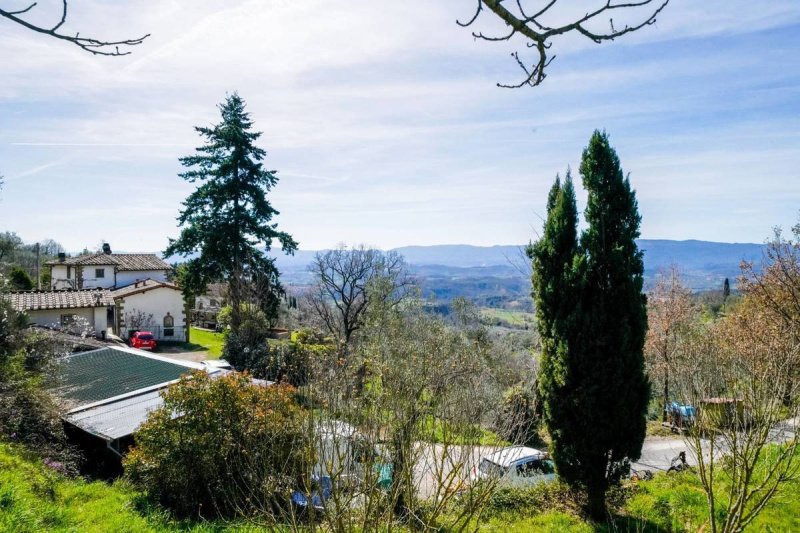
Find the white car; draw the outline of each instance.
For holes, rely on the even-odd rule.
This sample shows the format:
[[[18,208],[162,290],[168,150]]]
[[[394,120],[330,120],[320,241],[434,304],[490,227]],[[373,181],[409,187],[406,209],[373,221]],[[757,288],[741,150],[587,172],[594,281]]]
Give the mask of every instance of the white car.
[[[484,457],[477,469],[473,471],[472,481],[476,481],[482,479],[499,478],[498,484],[504,486],[526,486],[554,480],[556,476],[554,464],[547,453],[536,449],[522,446],[512,446],[500,450]]]

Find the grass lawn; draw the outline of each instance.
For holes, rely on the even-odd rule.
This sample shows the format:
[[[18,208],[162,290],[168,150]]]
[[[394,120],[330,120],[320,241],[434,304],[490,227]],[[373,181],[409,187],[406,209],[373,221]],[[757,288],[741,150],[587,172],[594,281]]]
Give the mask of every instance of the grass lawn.
[[[208,350],[210,358],[215,359],[219,358],[222,354],[223,342],[223,334],[208,330],[191,327],[190,332],[190,336],[191,344],[203,347],[203,349]]]
[[[514,311],[496,308],[482,308],[480,311],[483,318],[490,323],[497,322],[503,322],[511,327],[522,328],[526,326],[533,327],[535,323],[534,314],[521,311]]]

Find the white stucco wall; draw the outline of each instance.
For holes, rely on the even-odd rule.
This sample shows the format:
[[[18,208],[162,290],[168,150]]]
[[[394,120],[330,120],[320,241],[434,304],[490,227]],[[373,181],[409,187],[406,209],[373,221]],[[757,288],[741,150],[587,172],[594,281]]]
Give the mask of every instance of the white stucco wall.
[[[67,265],[53,265],[51,268],[51,288],[60,290],[63,289],[71,288],[71,285],[63,281],[67,279]],[[72,275],[74,276],[74,272]]]
[[[109,288],[115,285],[115,269],[114,265],[111,264],[107,265],[89,265],[80,267],[73,265],[68,270],[68,265],[53,265],[51,272],[51,288],[58,290],[76,288],[70,281],[74,282],[76,278],[76,270],[81,267],[83,277],[82,288]],[[96,277],[97,270],[104,270],[104,277],[100,278]]]
[[[82,267],[82,288],[109,288],[115,286],[114,265],[87,265]],[[96,270],[104,270],[104,277],[100,278],[96,278]]]
[[[181,291],[165,287],[161,287],[125,297],[123,303],[123,316],[125,328],[130,328],[128,317],[135,314],[139,311],[148,315],[152,314],[153,326],[155,326],[153,333],[158,337],[163,339],[163,319],[169,313],[174,319],[174,340],[184,340],[184,301]]]
[[[97,308],[63,309],[45,310],[39,310],[27,311],[27,315],[30,323],[48,327],[60,327],[61,321],[61,315],[65,315],[69,314],[74,315],[86,321],[93,328],[95,333],[105,330],[107,322],[107,307],[99,307]]]
[[[162,281],[166,281],[166,275],[167,271],[163,270],[143,270],[141,271],[127,271],[117,272],[116,283],[116,287],[123,287],[148,278],[153,280]]]

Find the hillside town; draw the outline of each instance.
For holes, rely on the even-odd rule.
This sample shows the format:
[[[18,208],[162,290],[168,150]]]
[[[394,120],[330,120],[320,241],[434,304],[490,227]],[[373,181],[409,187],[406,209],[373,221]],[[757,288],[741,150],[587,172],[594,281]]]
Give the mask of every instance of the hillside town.
[[[796,69],[800,10],[787,0],[761,10],[758,27],[744,29],[722,14],[745,12],[744,1],[690,7],[674,0],[601,1],[587,11],[564,2],[493,1],[417,6],[237,2],[157,5],[138,13],[133,4],[0,2],[0,49],[8,59],[0,104],[0,531],[561,532],[687,532],[800,531],[800,200],[796,125],[785,120],[800,108]],[[768,32],[776,64],[756,67],[762,82],[732,78],[725,65],[746,62],[741,46],[763,46]],[[665,68],[689,48],[706,51],[700,66]],[[512,49],[512,72],[498,71],[491,47]],[[703,16],[715,30],[677,30],[680,20]]]

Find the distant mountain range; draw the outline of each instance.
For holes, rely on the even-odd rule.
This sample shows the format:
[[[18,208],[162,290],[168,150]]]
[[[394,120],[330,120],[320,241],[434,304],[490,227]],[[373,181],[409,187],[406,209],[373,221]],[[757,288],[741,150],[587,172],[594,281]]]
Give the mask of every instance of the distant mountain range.
[[[393,249],[404,256],[420,279],[424,289],[445,298],[454,294],[460,288],[467,289],[465,296],[478,292],[485,292],[488,297],[493,289],[510,296],[517,293],[527,294],[529,290],[522,247],[515,245],[479,246],[465,245],[433,245],[429,246],[409,246]],[[637,242],[644,254],[646,283],[652,283],[657,273],[673,264],[678,265],[688,285],[695,290],[720,289],[726,277],[735,282],[741,261],[760,261],[764,245],[751,243],[723,243],[693,240],[682,241],[642,239]],[[310,280],[306,270],[316,252],[300,250],[293,256],[278,255],[277,263],[286,282],[291,285],[306,285]]]

